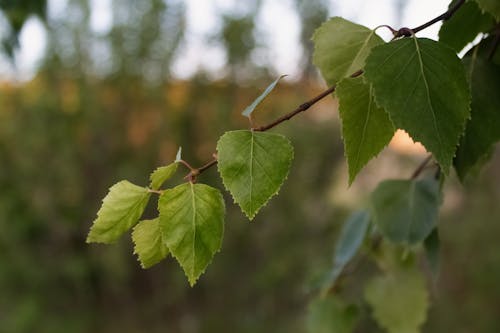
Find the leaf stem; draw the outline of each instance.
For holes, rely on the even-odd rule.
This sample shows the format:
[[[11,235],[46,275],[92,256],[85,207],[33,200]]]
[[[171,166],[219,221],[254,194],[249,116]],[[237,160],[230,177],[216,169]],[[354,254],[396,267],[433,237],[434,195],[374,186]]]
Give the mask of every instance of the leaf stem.
[[[250,117],[251,130],[262,132],[269,130],[282,123],[309,109],[312,106],[335,91],[337,85],[334,85],[329,88],[310,100],[300,105],[292,111],[280,117],[266,125],[255,127],[253,125],[253,121]],[[427,28],[437,22],[451,18],[458,9],[464,4],[466,0],[458,0],[456,4],[449,8],[446,12],[423,24],[413,29],[406,28],[402,28],[396,31],[391,27],[387,25],[383,25],[379,27],[386,27],[392,31],[394,35],[394,39],[400,37],[408,37]],[[199,168],[193,168],[186,162],[181,160],[179,161],[191,170],[184,178],[192,182],[195,182],[197,176],[213,166],[217,164],[217,158],[214,153],[214,159]],[[420,174],[432,157],[431,154],[415,171],[412,177],[412,179],[416,178]],[[363,74],[363,70],[361,69],[349,75],[352,78],[357,77]]]
[[[325,97],[329,95],[335,91],[337,85],[334,85],[329,88],[318,95],[312,99],[300,105],[294,110],[280,117],[274,121],[266,125],[252,128],[252,130],[257,131],[266,131],[292,118],[298,114],[307,110],[313,105]],[[363,73],[363,70],[359,70],[350,75],[351,79],[352,78],[359,76]]]
[[[422,172],[426,167],[429,162],[430,162],[432,158],[432,154],[428,155],[430,156],[427,156],[415,170],[411,176],[410,179],[416,179]]]

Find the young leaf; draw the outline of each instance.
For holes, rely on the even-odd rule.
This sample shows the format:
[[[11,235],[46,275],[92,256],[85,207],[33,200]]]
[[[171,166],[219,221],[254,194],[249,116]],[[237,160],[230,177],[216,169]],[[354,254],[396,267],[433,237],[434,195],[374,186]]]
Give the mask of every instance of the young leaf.
[[[178,166],[178,162],[174,162],[166,166],[160,167],[155,170],[150,176],[150,182],[151,180],[150,186],[153,190],[157,190],[162,186],[165,181],[169,179],[174,175],[176,171]]]
[[[339,101],[339,111],[342,122],[342,133],[349,170],[349,185],[353,182],[356,176],[368,161],[375,156],[390,142],[395,130],[386,112],[376,104],[373,96],[372,85],[365,83],[362,77],[355,78],[346,78],[340,81],[336,90]]]
[[[466,121],[469,116],[470,95],[463,66],[453,51],[441,43],[427,39],[414,37],[401,39],[393,42],[375,47],[366,60],[365,77],[373,86],[377,103],[386,110],[395,126],[408,132],[414,140],[419,141],[433,154],[440,165],[444,173],[448,173],[460,137],[464,130]]]
[[[174,162],[178,162],[182,159],[181,154],[182,156],[182,147],[179,147],[178,152],[177,150],[176,158]]]
[[[489,13],[494,17],[495,17],[496,21],[500,21],[500,1],[496,0],[475,0],[478,4],[482,11],[485,12]]]
[[[203,273],[215,254],[221,247],[224,229],[224,223],[225,205],[220,191],[204,184],[185,183],[172,189],[165,190],[159,200],[158,207],[160,214],[160,225],[163,240],[167,245],[171,253],[179,262],[188,278],[190,285],[193,286],[199,277]]]
[[[224,184],[248,218],[252,220],[261,207],[278,191],[288,174],[293,156],[293,148],[288,139],[281,135],[271,133],[242,130],[226,132],[219,140],[217,145],[218,159],[218,168]]]
[[[355,256],[365,237],[370,220],[369,212],[360,211],[352,214],[345,223],[342,229],[336,245],[333,266],[333,268],[328,279],[328,285],[332,286],[343,270],[346,264]]]
[[[350,333],[354,330],[356,323],[360,316],[360,310],[354,305],[347,305],[335,296],[329,296],[324,298],[317,298],[309,305],[307,321],[307,331],[311,333]]]
[[[334,84],[358,70],[363,69],[366,58],[373,47],[385,42],[373,31],[366,27],[354,23],[339,17],[333,17],[321,25],[315,32],[312,38],[314,45],[313,63],[320,69],[322,75],[329,85]]]
[[[472,102],[471,119],[468,121],[465,133],[461,139],[454,163],[455,168],[460,179],[463,181],[468,173],[489,153],[495,143],[500,140],[500,114],[499,110],[500,102],[500,66],[484,60],[478,57],[474,59],[470,57],[465,57],[463,61],[470,76],[470,80],[472,95]]]
[[[93,242],[102,243],[112,243],[118,239],[121,235],[132,227],[139,219],[142,215],[150,196],[147,188],[140,187],[125,180],[119,182],[111,187],[109,192],[103,200],[103,203],[97,214],[98,218],[94,221],[87,238],[87,243]]]
[[[486,13],[482,13],[477,4],[472,1],[468,1],[460,7],[450,19],[444,21],[439,32],[439,40],[444,43],[453,48],[456,52],[460,52],[469,42],[472,42],[478,33],[487,31],[493,27],[494,21],[493,17]],[[450,5],[451,8],[457,1],[453,1]]]
[[[242,113],[242,115],[243,115],[250,118],[250,117],[252,113],[255,109],[267,96],[276,86],[281,79],[288,75],[282,75],[279,77],[266,88],[264,92],[253,101],[252,104],[247,107]]]
[[[146,269],[158,263],[168,255],[169,250],[163,241],[159,224],[159,218],[141,221],[133,228],[132,237],[134,245],[134,253],[137,254],[142,267]]]
[[[440,241],[437,227],[435,228],[424,241],[424,247],[427,260],[433,276],[435,278],[439,275],[440,258],[439,252],[440,250]]]
[[[436,225],[440,200],[439,183],[434,179],[424,179],[420,180],[390,180],[380,183],[372,194],[372,214],[373,220],[382,234],[390,240],[396,243],[414,244],[423,241],[429,234]]]
[[[365,298],[373,310],[372,314],[378,323],[390,333],[415,333],[419,332],[419,328],[425,321],[429,304],[429,298],[425,283],[420,273],[416,270],[405,270],[403,271],[393,272],[383,276],[378,276],[372,279],[367,285],[365,289]]]

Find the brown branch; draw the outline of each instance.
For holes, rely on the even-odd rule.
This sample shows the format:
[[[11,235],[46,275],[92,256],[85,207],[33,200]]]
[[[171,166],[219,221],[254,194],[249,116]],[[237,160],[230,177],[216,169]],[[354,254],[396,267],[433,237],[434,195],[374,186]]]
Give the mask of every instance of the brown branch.
[[[294,110],[280,117],[274,121],[266,125],[258,127],[252,128],[252,130],[257,131],[266,131],[292,118],[298,114],[307,110],[313,105],[325,97],[329,95],[335,91],[337,85],[333,85],[333,86],[323,92],[317,96],[310,100],[302,104]],[[359,76],[363,73],[363,70],[359,70],[349,76],[353,78]]]
[[[294,110],[282,116],[277,119],[266,125],[261,126],[257,127],[254,127],[250,130],[255,131],[264,132],[292,118],[298,114],[307,110],[312,106],[321,100],[335,91],[337,85],[333,85],[333,86],[329,88],[310,100],[304,103],[299,106]],[[198,168],[191,168],[191,170],[184,178],[192,182],[196,181],[196,176],[197,176],[206,170],[217,164],[217,158],[216,154],[213,154],[214,158],[213,160]],[[363,72],[363,70],[359,70],[350,75],[352,78],[360,76]]]
[[[258,131],[263,132],[273,128],[278,125],[296,116],[296,115],[305,111],[318,102],[335,91],[336,85],[333,86],[324,91],[312,99],[300,105],[294,110],[280,117],[269,124],[257,127],[252,127],[251,131]],[[408,37],[418,32],[423,30],[436,23],[451,18],[458,9],[464,4],[466,0],[458,0],[457,3],[450,8],[444,13],[429,21],[413,29],[406,28],[402,28],[397,31],[388,26],[385,26],[392,30],[394,34],[394,38],[403,37]],[[217,164],[217,158],[214,153],[214,159],[206,164],[199,168],[191,168],[191,170],[184,178],[192,182],[195,182],[197,176],[206,170]],[[432,157],[431,154],[414,173],[411,178],[414,179],[420,174]],[[358,70],[349,76],[353,78],[362,75],[364,70]]]
[[[467,0],[459,0],[451,7],[444,13],[425,23],[419,26],[412,29],[406,28],[402,28],[395,34],[395,38],[402,37],[408,37],[427,28],[432,25],[438,22],[447,20],[452,17],[455,13]]]
[[[427,158],[423,160],[419,166],[417,167],[411,176],[410,179],[416,179],[422,172],[426,167],[429,162],[430,162],[432,158],[432,154],[430,154]]]

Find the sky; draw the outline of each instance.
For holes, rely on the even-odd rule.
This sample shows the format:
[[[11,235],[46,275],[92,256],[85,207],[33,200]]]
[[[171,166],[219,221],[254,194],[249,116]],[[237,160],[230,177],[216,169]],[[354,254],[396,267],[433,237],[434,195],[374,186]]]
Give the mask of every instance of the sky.
[[[187,78],[193,74],[201,67],[215,73],[219,71],[224,64],[224,52],[218,47],[206,42],[208,36],[217,28],[218,22],[216,14],[217,9],[237,11],[246,3],[236,0],[185,0],[187,8],[187,28],[185,41],[178,58],[173,67],[173,72],[176,77]],[[292,78],[300,73],[298,66],[301,54],[299,39],[299,21],[293,9],[293,0],[263,0],[262,8],[257,19],[258,34],[263,40],[259,42],[269,46],[269,56],[277,72],[289,74]],[[402,0],[331,0],[330,5],[330,16],[340,16],[371,28],[387,23],[395,28],[403,26],[415,27],[442,13],[446,10],[449,0],[408,0],[399,22],[396,3]],[[16,52],[16,68],[4,57],[0,56],[0,81],[4,80],[23,81],[28,80],[35,74],[45,46],[45,34],[41,24],[37,19],[30,19],[25,25],[20,36],[21,49]],[[105,32],[109,29],[112,18],[110,11],[112,0],[91,0],[92,12],[91,21],[92,29],[98,32]],[[49,0],[49,15],[60,15],[67,0]],[[418,36],[436,39],[440,24],[438,23],[418,34]],[[387,39],[391,37],[387,32],[379,31]],[[258,56],[254,61],[259,61]]]

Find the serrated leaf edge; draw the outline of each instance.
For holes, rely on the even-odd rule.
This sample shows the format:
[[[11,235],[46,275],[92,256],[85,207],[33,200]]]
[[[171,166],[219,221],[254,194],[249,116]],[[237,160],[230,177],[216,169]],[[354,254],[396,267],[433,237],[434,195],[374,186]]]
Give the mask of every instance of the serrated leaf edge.
[[[197,276],[189,277],[187,270],[178,257],[175,253],[171,251],[169,252],[176,260],[181,267],[183,272],[187,279],[191,287],[193,287],[199,279],[206,271],[208,267],[212,262],[215,255],[221,251],[224,235],[225,229],[223,224],[222,234],[220,242],[217,249],[213,254],[210,259],[207,263],[205,267],[201,270]],[[211,186],[204,184],[200,184],[206,186],[216,191],[222,205],[223,210],[224,214],[223,219],[223,223],[224,223],[225,214],[226,210],[225,203],[223,196],[220,190]],[[191,191],[193,190],[193,186],[198,184],[190,182],[188,183],[184,183],[177,186],[176,187],[182,186],[188,184],[190,184]],[[170,249],[165,240],[164,244]],[[161,226],[159,230],[162,230]],[[163,235],[162,238],[163,241]],[[158,203],[159,205],[159,200]]]
[[[294,150],[292,145],[289,139],[285,136],[280,134],[274,133],[267,133],[277,136],[281,137],[286,140],[291,152],[290,157],[288,161],[288,170],[280,185],[275,192],[271,194],[265,202],[252,214],[248,212],[241,206],[239,201],[235,198],[229,189],[223,177],[221,176],[222,181],[224,186],[226,190],[230,195],[236,205],[237,204],[250,221],[252,221],[259,211],[267,205],[271,199],[278,194],[280,189],[288,178],[292,164],[294,156]],[[224,133],[224,135],[232,132],[247,131],[249,130],[234,130],[236,131],[231,131]],[[220,165],[218,164],[217,168],[220,176],[221,174]],[[217,143],[217,147],[222,137],[222,136],[221,136]]]
[[[147,187],[142,187],[132,183],[127,180],[121,180],[113,185],[109,188],[107,193],[101,201],[102,204],[97,213],[97,217],[93,220],[92,225],[87,236],[86,241],[88,244],[92,243],[111,244],[115,243],[118,239],[114,240],[110,242],[99,240],[97,240],[93,237],[91,237],[92,230],[94,229],[96,221],[100,218],[105,202],[113,187],[125,182],[142,188],[145,190],[144,197],[133,205],[128,212],[121,217],[120,221],[129,214],[131,210],[135,209],[137,206],[145,201],[147,202],[150,198],[150,194]],[[134,226],[139,222],[140,216],[139,218],[128,230]],[[123,235],[127,230],[122,233]]]
[[[134,241],[134,235],[136,231],[136,229],[141,222],[147,221],[151,221],[155,219],[159,219],[159,217],[157,217],[153,219],[143,220],[139,221],[132,229],[131,236],[132,241],[134,245],[133,250],[133,254],[135,254],[136,258],[140,265],[142,269],[147,269],[157,264],[157,263],[148,266],[144,265],[141,259],[140,260],[140,255],[138,251],[137,250],[137,246],[135,242]],[[160,242],[169,250],[163,259],[160,260],[160,261],[166,258],[170,252],[167,245],[166,244],[163,240],[163,235],[161,232],[161,228],[159,228],[160,232]]]

